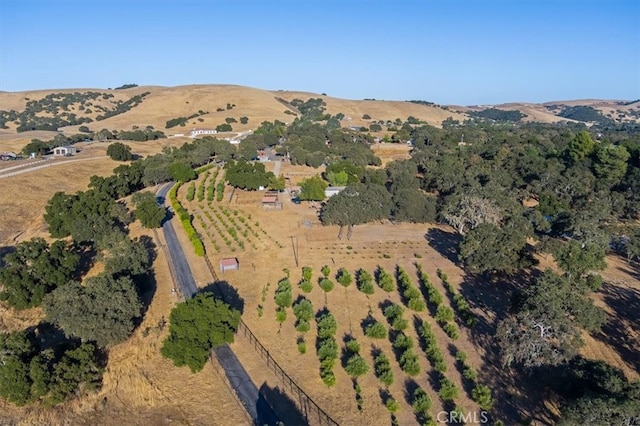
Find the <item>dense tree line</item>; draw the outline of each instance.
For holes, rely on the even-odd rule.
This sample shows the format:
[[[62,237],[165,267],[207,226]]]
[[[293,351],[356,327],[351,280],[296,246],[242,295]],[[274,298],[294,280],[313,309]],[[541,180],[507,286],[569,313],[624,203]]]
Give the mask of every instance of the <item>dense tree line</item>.
[[[527,115],[517,110],[502,110],[495,108],[489,108],[481,111],[475,112],[470,113],[471,116],[480,119],[489,120],[497,122],[518,122]]]
[[[46,342],[57,337],[45,326],[40,325],[37,330],[41,336],[36,337],[34,331],[29,330],[0,334],[0,397],[18,405],[23,405],[37,401],[42,401],[48,405],[57,404],[81,392],[88,392],[100,387],[104,365],[104,358],[94,344],[68,341],[57,347],[50,347]]]
[[[96,92],[52,93],[38,100],[28,100],[23,111],[0,111],[0,126],[7,129],[6,122],[18,122],[17,131],[21,132],[33,130],[45,130],[56,131],[62,127],[93,122],[94,120],[84,114],[89,113],[91,106],[102,111],[102,114],[96,116],[95,121],[99,121],[126,112],[140,104],[149,92],[136,95],[125,101],[120,100],[110,101],[111,109],[92,104],[92,101],[99,99],[106,101],[115,96],[113,94]],[[71,112],[70,107],[79,103],[78,110],[84,115],[80,117],[75,112]]]
[[[263,163],[250,163],[241,158],[238,162],[233,161],[227,162],[224,167],[226,171],[225,178],[231,186],[249,190],[257,190],[260,188],[266,188],[275,177],[272,172],[267,172]]]

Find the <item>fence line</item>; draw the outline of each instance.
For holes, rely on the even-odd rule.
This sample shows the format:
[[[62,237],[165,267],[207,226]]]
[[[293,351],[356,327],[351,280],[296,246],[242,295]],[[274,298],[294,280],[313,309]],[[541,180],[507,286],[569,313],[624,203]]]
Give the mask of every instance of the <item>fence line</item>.
[[[252,345],[258,354],[265,360],[267,365],[282,382],[285,386],[285,390],[288,390],[300,409],[302,414],[308,421],[309,417],[317,417],[319,424],[335,425],[339,424],[334,420],[307,394],[296,383],[273,358],[266,349],[243,321],[241,320],[238,328],[238,332],[242,332]]]
[[[338,423],[334,420],[293,380],[275,360],[257,338],[241,318],[237,331],[242,333],[249,341],[267,365],[281,381],[285,386],[284,390],[291,395],[301,411],[301,413],[307,421],[311,417],[317,418],[320,425],[333,425],[338,426]],[[218,282],[218,277],[212,264],[207,255],[205,255],[205,261],[214,280]],[[222,299],[225,300],[225,295],[220,291]]]

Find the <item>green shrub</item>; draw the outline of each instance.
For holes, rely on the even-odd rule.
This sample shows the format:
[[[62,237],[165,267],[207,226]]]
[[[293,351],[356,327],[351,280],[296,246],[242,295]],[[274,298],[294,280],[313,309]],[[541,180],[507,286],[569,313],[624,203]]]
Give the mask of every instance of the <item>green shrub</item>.
[[[446,372],[447,371],[447,367],[445,362],[443,361],[445,360],[437,360],[434,364],[434,369],[439,372],[442,373]]]
[[[436,320],[440,323],[445,323],[449,321],[453,321],[454,319],[454,310],[449,307],[445,305],[441,305],[437,307],[436,316]]]
[[[323,291],[328,292],[329,292],[333,289],[334,285],[332,281],[330,279],[326,278],[322,278],[319,282],[319,286],[321,287]]]
[[[409,324],[407,320],[402,318],[397,318],[393,321],[392,325],[393,329],[399,331],[403,331],[407,329]]]
[[[349,352],[354,353],[358,353],[360,350],[360,345],[356,339],[349,339],[345,344],[345,346]]]
[[[305,354],[306,352],[306,344],[304,341],[300,341],[299,343],[298,341],[297,347],[300,354]]]
[[[312,268],[307,266],[303,266],[305,267],[302,267],[302,272],[303,280],[307,281],[311,281],[312,277]]]
[[[337,330],[337,322],[334,317],[331,313],[327,313],[320,316],[316,319],[318,331],[318,337],[322,339],[334,336]]]
[[[458,390],[454,383],[447,379],[448,378],[443,377],[440,381],[440,389],[438,393],[440,397],[443,401],[452,401],[458,398]]]
[[[393,291],[395,288],[393,276],[384,270],[382,267],[378,266],[378,284],[383,291],[388,292],[386,293]]]
[[[367,373],[369,369],[369,367],[364,359],[358,354],[354,354],[349,358],[345,367],[345,370],[351,377],[356,378],[361,376]]]
[[[296,326],[296,331],[300,332],[301,333],[305,333],[309,331],[310,329],[310,322],[306,320],[299,320],[297,325]]]
[[[313,285],[311,281],[306,280],[302,280],[299,285],[300,289],[305,293],[308,293],[312,291],[313,287]]]
[[[400,404],[393,398],[391,397],[386,400],[385,405],[387,409],[390,413],[395,413],[399,411],[401,407]]]
[[[281,308],[276,311],[276,320],[278,323],[282,323],[286,321],[287,315],[286,310],[282,308]]]
[[[485,385],[480,384],[475,387],[472,391],[472,399],[477,402],[482,409],[487,411],[493,408],[494,401],[491,395],[491,391],[489,387]]]
[[[447,323],[443,325],[443,328],[446,334],[453,340],[457,340],[459,337],[459,331],[456,325],[452,323]]]
[[[463,370],[463,377],[467,380],[474,382],[477,380],[477,373],[472,367],[466,366]]]
[[[303,321],[309,322],[313,317],[313,305],[309,300],[305,298],[300,298],[293,306],[293,310],[294,314],[298,320]]]
[[[365,336],[376,339],[383,339],[387,337],[387,328],[380,322],[377,321],[373,323],[366,326],[365,331]]]
[[[393,347],[398,350],[402,352],[406,351],[413,348],[414,343],[412,338],[408,336],[403,333],[399,333],[396,337],[395,341],[393,343]]]
[[[430,408],[431,410],[432,402],[426,392],[421,388],[419,387],[414,390],[413,396],[412,407],[415,414],[425,417],[428,417]]]
[[[420,372],[420,368],[418,360],[418,356],[411,350],[408,350],[402,354],[399,363],[402,370],[410,376],[417,376]]]
[[[324,383],[329,387],[330,387],[334,386],[336,382],[336,378],[334,373],[330,370],[321,370],[321,378]]]
[[[413,298],[409,300],[407,306],[412,310],[416,312],[421,312],[425,310],[426,308],[425,302],[421,299]]]
[[[374,360],[374,366],[375,374],[384,385],[389,386],[393,383],[394,378],[389,359],[384,353],[380,353]]]
[[[283,308],[291,307],[293,301],[292,294],[292,288],[290,283],[288,279],[284,278],[279,281],[277,287],[274,297],[275,302],[278,307]]]
[[[327,365],[331,364],[331,368],[333,365],[333,361],[334,363],[338,356],[338,346],[335,340],[331,337],[322,340],[318,348],[318,357],[321,363],[327,361]]]
[[[325,278],[329,278],[327,277],[329,276],[331,271],[328,265],[325,265],[321,268],[321,272]]]
[[[384,309],[383,313],[385,317],[391,323],[397,318],[401,318],[403,314],[404,310],[401,306],[394,303],[392,303]]]
[[[352,282],[352,277],[350,273],[344,268],[340,268],[337,274],[336,278],[339,283],[344,287],[348,287]]]

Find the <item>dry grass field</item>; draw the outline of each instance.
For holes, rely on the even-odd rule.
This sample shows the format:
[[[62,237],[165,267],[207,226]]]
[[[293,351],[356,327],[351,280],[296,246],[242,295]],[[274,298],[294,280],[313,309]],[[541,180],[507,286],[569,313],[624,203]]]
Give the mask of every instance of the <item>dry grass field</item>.
[[[307,296],[317,310],[325,306],[337,317],[339,345],[347,332],[361,343],[361,354],[372,368],[372,344],[389,356],[396,379],[388,391],[400,403],[399,424],[417,424],[404,392],[417,383],[429,393],[435,414],[443,406],[433,388],[433,370],[419,345],[413,323],[414,316],[432,325],[448,367],[446,375],[457,385],[460,395],[456,405],[465,410],[477,410],[454,363],[453,350],[464,350],[469,356],[468,363],[478,370],[480,379],[490,385],[498,402],[498,416],[511,425],[520,418],[535,417],[534,424],[544,424],[545,414],[534,417],[546,395],[532,384],[518,382],[510,372],[501,367],[489,342],[496,319],[491,302],[503,298],[504,283],[474,282],[458,267],[448,251],[455,237],[447,227],[382,223],[357,226],[350,240],[338,239],[338,227],[321,227],[314,204],[293,205],[285,196],[283,211],[264,211],[260,206],[261,193],[236,191],[232,200],[228,187],[223,202],[185,202],[185,187],[178,193],[187,208],[198,216],[193,225],[204,235],[207,255],[215,266],[222,257],[238,257],[242,269],[219,276],[237,289],[244,302],[244,321],[297,383],[341,425],[389,424],[390,416],[381,402],[380,383],[370,371],[358,381],[363,388],[364,412],[357,411],[353,384],[339,362],[334,369],[338,384],[328,389],[320,379],[318,359],[314,349],[315,323],[305,337],[307,354],[298,354],[292,310],[280,329],[275,319],[274,289],[288,268],[296,296],[302,265],[314,268],[314,289]],[[197,375],[174,367],[158,353],[167,330],[158,329],[159,320],[167,317],[177,300],[164,252],[160,249],[154,264],[156,286],[143,322],[129,341],[112,348],[101,391],[52,409],[43,407],[17,408],[0,401],[0,423],[45,424],[147,425],[151,424],[220,425],[250,423],[214,362]],[[486,330],[472,332],[462,327],[459,340],[451,341],[428,312],[403,314],[412,323],[407,332],[414,339],[422,373],[411,380],[400,370],[389,340],[375,341],[364,336],[360,322],[369,314],[385,323],[379,304],[387,299],[401,304],[397,291],[387,294],[379,288],[368,298],[353,285],[345,290],[338,283],[326,296],[317,284],[321,266],[328,265],[334,273],[343,266],[353,274],[360,267],[372,273],[379,264],[390,272],[400,264],[418,285],[414,263],[420,264],[450,305],[451,301],[436,274],[437,268],[447,273],[452,284],[471,301]],[[127,129],[150,125],[171,135],[195,127],[214,127],[228,117],[249,116],[249,123],[236,130],[254,129],[262,120],[292,120],[275,96],[289,100],[320,96],[298,92],[272,92],[237,86],[184,86],[180,88],[143,87],[112,92],[125,99],[145,91],[152,92],[139,107],[119,116],[88,124],[91,129]],[[79,144],[81,152],[69,162],[29,172],[3,179],[1,170],[17,163],[0,164],[0,248],[37,236],[49,237],[42,216],[47,200],[57,191],[73,192],[86,189],[91,175],[107,176],[120,164],[105,156],[108,143]],[[597,302],[611,317],[603,333],[585,337],[584,355],[622,368],[630,379],[637,378],[640,370],[637,360],[640,288],[638,272],[617,258],[609,258],[604,291],[597,295]],[[446,117],[465,118],[445,110],[405,102],[349,101],[324,96],[329,113],[344,112],[357,125],[363,125],[362,114],[369,114],[373,120],[415,117],[437,125]],[[258,387],[282,388],[282,382],[268,368],[241,334],[232,347]],[[213,224],[224,209],[240,223],[241,216],[259,236],[248,231],[244,250],[234,242],[227,246]],[[0,332],[23,329],[43,318],[40,309],[17,312],[0,307]],[[33,138],[50,139],[55,132],[29,132],[18,134],[6,129],[0,132],[0,150],[18,151]],[[179,224],[176,228],[189,258],[196,281],[202,289],[213,281],[203,259],[195,256]],[[147,156],[160,152],[164,146],[179,146],[190,139],[176,138],[147,142],[127,142],[136,154]],[[0,109],[21,109],[27,100],[52,91],[21,93],[0,93]],[[382,144],[372,147],[383,163],[408,157],[409,146]],[[165,130],[165,120],[194,113],[201,109],[211,112],[201,118],[205,121]],[[292,184],[322,171],[283,163],[281,173],[290,177]],[[215,112],[228,103],[237,104],[231,111]],[[134,225],[131,231],[136,237],[146,232]],[[148,232],[158,247],[164,242]],[[64,129],[68,133],[75,133],[77,126]],[[556,409],[550,403],[549,414]]]

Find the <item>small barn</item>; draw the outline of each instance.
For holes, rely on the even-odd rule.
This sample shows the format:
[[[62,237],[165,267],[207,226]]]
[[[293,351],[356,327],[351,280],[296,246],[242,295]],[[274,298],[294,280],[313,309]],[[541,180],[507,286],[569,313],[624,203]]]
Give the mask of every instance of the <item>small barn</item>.
[[[76,148],[72,146],[62,146],[58,147],[53,148],[53,155],[58,156],[70,156],[76,154],[77,152]]]
[[[227,271],[234,270],[239,270],[239,262],[237,258],[224,258],[220,260],[220,269],[223,274]]]
[[[282,210],[283,206],[282,202],[279,199],[277,195],[267,194],[266,195],[262,197],[261,205],[263,210]]]

